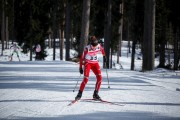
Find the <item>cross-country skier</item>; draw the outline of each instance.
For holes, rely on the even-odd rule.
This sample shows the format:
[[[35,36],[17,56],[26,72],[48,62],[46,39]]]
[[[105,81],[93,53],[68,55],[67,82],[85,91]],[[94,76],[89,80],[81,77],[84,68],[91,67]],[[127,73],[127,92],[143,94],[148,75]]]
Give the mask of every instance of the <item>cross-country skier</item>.
[[[100,67],[98,61],[97,55],[100,50],[102,54],[104,59],[104,62],[106,62],[105,53],[103,48],[99,43],[98,45],[98,41],[95,36],[92,36],[90,39],[90,44],[86,46],[83,52],[83,53],[80,58],[80,63],[79,70],[80,74],[83,74],[83,67],[82,67],[84,64],[84,77],[79,89],[79,91],[76,97],[75,96],[75,100],[79,100],[82,96],[82,94],[86,84],[87,84],[89,76],[90,71],[91,69],[96,76],[96,80],[97,78],[95,88],[93,96],[94,99],[98,99],[101,100],[100,96],[98,94],[101,84],[102,80],[102,77]]]
[[[20,62],[20,60],[18,52],[21,48],[15,43],[9,48],[12,49],[13,49],[13,51],[11,55],[10,61],[14,60],[13,59],[13,55],[15,52],[17,56]]]

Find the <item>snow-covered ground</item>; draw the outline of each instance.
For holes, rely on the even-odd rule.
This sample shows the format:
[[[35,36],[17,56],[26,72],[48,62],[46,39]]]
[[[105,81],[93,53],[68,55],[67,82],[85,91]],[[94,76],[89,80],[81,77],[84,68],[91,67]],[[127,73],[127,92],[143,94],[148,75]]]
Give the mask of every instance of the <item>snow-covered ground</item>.
[[[78,91],[79,85],[82,80],[82,76],[78,73],[79,67],[78,63],[64,61],[60,61],[58,57],[58,49],[57,52],[57,57],[55,61],[52,61],[52,49],[48,49],[48,56],[45,61],[29,61],[29,55],[23,54],[20,55],[20,63],[14,55],[14,61],[10,62],[8,60],[9,50],[4,51],[8,55],[0,56],[0,119],[4,120],[8,119],[19,120],[17,119],[30,120],[180,120],[180,74],[176,74],[175,72],[162,69],[157,69],[150,72],[139,72],[141,65],[141,60],[136,60],[136,71],[130,71],[130,54],[127,59],[127,48],[123,48],[123,53],[120,59],[122,65],[124,69],[119,69],[118,65],[114,65],[113,69],[108,69],[106,74],[106,69],[102,69],[103,82],[99,94],[104,100],[116,103],[116,105],[83,100],[71,106],[67,106],[75,97]],[[92,97],[96,80],[94,75],[91,71],[89,81],[83,93],[82,99],[88,99]],[[110,81],[110,89],[108,88],[107,73]],[[74,93],[73,90],[77,82],[78,80],[78,85]],[[101,64],[102,59],[101,54],[99,59]],[[112,59],[116,60],[115,55]]]

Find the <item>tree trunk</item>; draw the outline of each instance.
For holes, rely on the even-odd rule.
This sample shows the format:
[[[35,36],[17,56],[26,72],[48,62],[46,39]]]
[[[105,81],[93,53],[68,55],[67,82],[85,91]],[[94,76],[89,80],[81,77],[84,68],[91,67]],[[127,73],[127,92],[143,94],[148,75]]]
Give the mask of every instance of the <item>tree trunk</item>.
[[[107,17],[107,21],[104,22],[106,23],[105,26],[106,24],[105,29],[105,35],[104,35],[105,37],[104,42],[105,40],[104,45],[105,51],[107,59],[106,66],[109,70],[110,56],[110,48],[111,34],[111,14],[112,4],[112,0],[108,0],[108,9],[106,19]]]
[[[178,70],[178,62],[179,64],[178,57],[178,46],[179,34],[179,30],[176,30],[174,42],[174,70]]]
[[[32,53],[33,49],[32,42],[33,41],[30,37],[29,39],[30,43],[30,61],[32,61]],[[32,25],[32,0],[30,4],[29,5],[30,11],[30,15],[29,18],[30,16],[29,20],[30,18],[29,22],[30,20],[30,25]],[[30,30],[31,36],[33,33],[32,27],[31,26]]]
[[[52,40],[52,36],[51,38],[52,34],[49,34],[48,41],[48,47],[51,48],[52,48],[52,41],[51,43]]]
[[[30,41],[30,61],[32,61],[32,53],[33,49],[32,45],[32,41]]]
[[[60,27],[59,32],[59,57],[60,55],[61,56],[61,40],[62,42],[61,38],[62,40],[62,32],[60,31],[62,31]],[[61,57],[60,57],[60,59],[61,61]]]
[[[5,7],[4,9],[5,2],[6,1],[2,0],[2,14],[1,12],[2,16],[1,21],[2,21],[1,26],[1,38],[2,46],[2,50],[1,55],[3,55],[4,46],[5,36]]]
[[[63,55],[64,41],[64,27],[62,27],[61,32],[60,45],[60,60],[63,60]]]
[[[66,9],[66,32],[65,37],[66,35],[65,39],[66,37],[66,60],[67,62],[70,58],[70,44],[71,30],[71,2],[70,4],[69,0],[67,0]]]
[[[6,17],[6,24],[5,31],[6,35],[5,33],[6,46],[5,48],[7,49],[8,48],[9,38],[9,32],[8,27],[9,29],[8,24],[8,20],[9,22],[8,17]]]
[[[88,41],[89,28],[89,24],[90,10],[90,6],[91,0],[83,0],[83,10],[82,17],[82,21],[81,26],[82,24],[81,29],[80,43],[79,50],[79,56],[81,56],[83,52],[85,45],[87,45]]]
[[[15,21],[15,10],[14,6],[15,0],[13,0],[13,11],[12,24],[12,44],[15,39],[15,23],[14,25]]]
[[[161,17],[159,21],[160,21],[159,26],[160,26],[159,29],[160,29],[159,32],[159,39],[160,43],[159,50],[160,55],[159,60],[159,67],[160,67],[164,68],[165,66],[165,51],[167,36],[168,34],[167,31],[168,33],[166,25],[168,24],[166,24],[168,20],[167,19],[167,15],[161,15]]]
[[[134,70],[135,66],[135,62],[134,64],[135,58],[135,49],[137,41],[135,40],[134,39],[132,46],[132,50],[131,63],[131,70]]]
[[[143,44],[143,66],[142,70],[144,71],[153,70],[154,68],[154,58],[155,44],[154,46],[155,42],[155,0],[145,0],[145,4],[143,5],[145,5],[144,20],[144,27]]]
[[[63,17],[61,25],[61,38],[59,39],[60,41],[60,60],[63,60],[63,56],[64,52],[63,53],[64,45],[64,33],[65,29],[64,31],[65,25],[65,10],[63,12]],[[65,2],[63,8],[64,6],[64,10],[66,6],[66,4]]]
[[[159,53],[160,51],[160,60],[159,67],[165,67],[165,38],[166,40],[165,35],[165,28],[162,28],[161,35],[160,33],[161,37],[160,49]]]
[[[110,48],[110,62],[109,66],[110,64],[109,68],[112,68],[112,64],[113,60],[112,61],[113,50],[114,49]]]
[[[127,23],[127,32],[126,32],[128,44],[127,45],[127,59],[129,55],[129,53],[131,53],[130,49],[131,51],[130,46],[130,23],[128,22],[130,22],[128,18]]]
[[[57,32],[57,28],[56,25],[57,27],[56,19],[57,5],[57,0],[53,0],[53,60],[55,60],[56,54],[56,42]]]
[[[120,22],[119,31],[118,30],[119,36],[118,46],[117,55],[117,62],[119,65],[119,60],[120,62],[119,58],[121,55],[121,47],[122,37],[123,23],[123,5],[124,7],[123,3],[124,5],[123,0],[122,1],[122,3],[120,5],[120,11],[119,11],[122,16],[119,21]]]

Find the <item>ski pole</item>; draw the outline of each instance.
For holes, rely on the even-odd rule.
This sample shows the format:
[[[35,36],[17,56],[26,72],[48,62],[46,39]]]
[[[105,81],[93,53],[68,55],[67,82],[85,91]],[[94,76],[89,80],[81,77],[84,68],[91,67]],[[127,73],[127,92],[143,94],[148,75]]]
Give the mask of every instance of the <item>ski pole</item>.
[[[108,88],[110,88],[109,79],[108,75],[107,66],[105,62],[106,72],[108,83]]]
[[[80,77],[79,77],[75,86],[73,90],[74,93],[77,86],[79,80],[81,76],[81,75],[80,73]]]

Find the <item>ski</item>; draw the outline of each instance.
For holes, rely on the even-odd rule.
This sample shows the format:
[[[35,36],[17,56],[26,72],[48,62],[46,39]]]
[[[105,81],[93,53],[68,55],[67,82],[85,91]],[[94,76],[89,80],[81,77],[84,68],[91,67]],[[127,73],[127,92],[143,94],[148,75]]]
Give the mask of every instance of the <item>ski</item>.
[[[102,100],[96,99],[92,99],[94,98],[90,99],[82,99],[70,101],[72,102],[67,105],[70,106],[71,106],[79,101],[89,101],[89,102],[93,101],[101,103],[106,103],[107,104],[120,106],[124,106],[124,104],[121,104],[117,103],[104,100],[100,99]]]
[[[80,100],[72,100],[74,101],[70,101],[72,102],[67,105],[70,106],[78,102]]]
[[[105,103],[113,105],[124,106],[124,104],[121,104],[117,103],[104,100],[100,99],[102,100],[96,99],[92,99],[94,98],[90,99],[82,99],[80,100],[89,101],[95,101],[103,103]]]
[[[110,102],[105,100],[100,100],[100,102],[107,103],[113,105],[124,106],[123,104],[119,104],[114,102]]]

